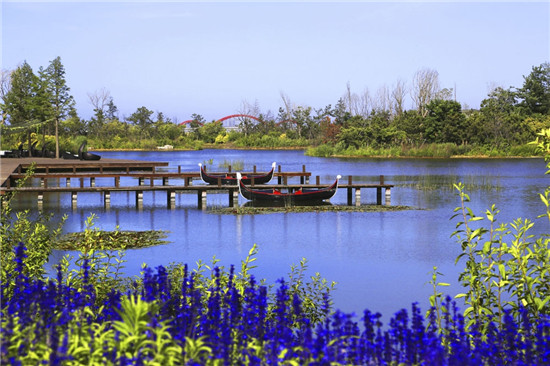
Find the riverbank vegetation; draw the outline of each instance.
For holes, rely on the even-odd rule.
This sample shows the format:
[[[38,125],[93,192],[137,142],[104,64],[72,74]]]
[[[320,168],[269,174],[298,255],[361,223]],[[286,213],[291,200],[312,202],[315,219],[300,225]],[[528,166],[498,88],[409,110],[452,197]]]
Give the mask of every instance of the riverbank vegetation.
[[[537,152],[527,143],[535,138],[538,131],[550,127],[550,62],[535,66],[524,77],[523,85],[509,88],[493,87],[479,107],[462,105],[456,98],[456,90],[440,86],[438,71],[427,68],[418,70],[409,83],[399,79],[391,88],[385,85],[372,94],[367,88],[360,94],[353,92],[349,83],[341,98],[332,105],[317,108],[293,103],[287,95],[281,93],[282,104],[277,113],[261,111],[258,103],[244,102],[233,119],[236,123],[231,130],[226,129],[221,120],[207,121],[199,114],[192,114],[188,121],[180,121],[142,106],[129,116],[121,116],[108,90],[102,89],[89,95],[89,101],[94,107],[94,115],[89,119],[82,119],[74,107],[74,101],[65,82],[63,65],[57,57],[46,69],[40,68],[37,75],[26,62],[15,70],[2,72],[1,106],[2,116],[0,136],[2,149],[16,149],[22,142],[30,151],[33,143],[51,148],[58,140],[61,151],[76,151],[82,142],[87,141],[88,148],[121,150],[136,149],[199,149],[207,147],[234,148],[307,149],[307,154],[316,156],[437,157],[467,156],[480,157],[515,156],[533,156]]]
[[[416,209],[408,206],[400,206],[372,205],[350,206],[326,204],[327,205],[292,205],[277,207],[248,207],[244,206],[238,207],[229,207],[210,210],[209,213],[218,214],[247,215],[251,215],[275,213],[291,213],[314,212],[375,212],[398,211]]]
[[[415,304],[408,310],[397,311],[384,326],[381,314],[366,309],[359,320],[332,307],[330,298],[334,287],[318,274],[306,279],[307,261],[291,267],[289,275],[272,284],[257,280],[252,274],[259,249],[254,245],[238,269],[221,267],[215,258],[210,265],[199,261],[195,270],[179,262],[153,269],[144,267],[140,276],[128,278],[123,277],[124,250],[110,251],[96,238],[91,215],[73,258],[66,256],[58,263],[56,276],[47,276],[44,266],[61,231],[46,225],[47,216],[30,219],[28,212],[12,212],[8,201],[1,217],[0,286],[1,302],[0,362],[18,365],[50,364],[55,365],[101,364],[106,365],[221,365],[321,365],[496,365],[540,365],[550,363],[550,282],[547,277],[550,266],[549,234],[531,235],[534,222],[522,219],[497,225],[499,209],[493,205],[479,216],[468,206],[470,199],[462,183],[456,183],[459,205],[455,210],[456,230],[452,235],[462,250],[455,262],[465,267],[457,279],[463,290],[455,296],[464,308],[442,291],[449,284],[438,281],[440,274],[435,266],[430,281],[434,291],[429,300],[431,308],[424,312]],[[543,155],[550,170],[550,128],[539,133],[533,147]],[[546,209],[545,217],[550,221],[550,191],[549,187],[539,196]]]

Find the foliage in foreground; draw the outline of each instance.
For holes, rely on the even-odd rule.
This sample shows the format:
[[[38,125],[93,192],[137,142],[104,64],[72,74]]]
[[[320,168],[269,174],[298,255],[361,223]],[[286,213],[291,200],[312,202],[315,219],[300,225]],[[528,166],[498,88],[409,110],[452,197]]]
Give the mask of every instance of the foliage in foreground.
[[[61,266],[56,280],[47,281],[29,278],[23,272],[23,259],[28,253],[22,243],[16,249],[16,271],[10,280],[16,283],[14,294],[2,302],[1,360],[12,365],[33,365],[45,362],[53,365],[106,364],[129,365],[197,365],[263,365],[267,364],[312,365],[344,364],[363,365],[379,364],[396,365],[442,365],[547,364],[550,360],[550,318],[546,316],[534,318],[524,309],[519,310],[522,316],[520,323],[506,313],[499,325],[491,321],[482,324],[474,323],[466,332],[463,317],[448,298],[445,305],[449,310],[444,317],[442,325],[438,326],[434,313],[425,320],[414,303],[410,315],[405,309],[395,314],[386,330],[381,327],[380,315],[365,311],[361,326],[349,315],[337,311],[329,316],[329,305],[325,305],[326,320],[314,325],[302,311],[302,303],[297,295],[289,296],[289,285],[281,279],[272,305],[272,317],[268,316],[269,297],[267,287],[258,285],[252,276],[242,291],[231,281],[225,286],[221,286],[219,270],[207,296],[195,284],[195,274],[186,271],[181,282],[172,282],[163,266],[145,270],[140,290],[123,294],[115,290],[109,292],[106,300],[100,306],[95,303],[96,290],[88,281],[89,262],[83,262],[83,287],[65,286]],[[172,287],[182,288],[179,296],[173,296]]]

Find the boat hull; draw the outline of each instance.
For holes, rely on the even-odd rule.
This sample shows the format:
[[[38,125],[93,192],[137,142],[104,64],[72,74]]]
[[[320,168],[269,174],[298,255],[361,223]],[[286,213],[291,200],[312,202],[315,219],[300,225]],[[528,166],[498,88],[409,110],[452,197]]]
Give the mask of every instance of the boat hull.
[[[238,180],[236,176],[229,175],[213,174],[208,174],[202,165],[203,164],[199,164],[200,168],[200,176],[203,181],[208,184],[217,185],[218,183],[222,185],[238,185]],[[273,178],[275,170],[275,163],[273,163],[271,171],[266,174],[253,174],[242,177],[241,180],[246,184],[265,184],[269,182]]]
[[[336,193],[338,186],[338,178],[333,184],[327,187],[318,189],[301,189],[297,191],[289,193],[283,193],[275,188],[271,189],[253,189],[246,186],[241,180],[239,183],[239,190],[241,195],[246,199],[251,201],[260,202],[287,203],[320,202],[332,198]]]

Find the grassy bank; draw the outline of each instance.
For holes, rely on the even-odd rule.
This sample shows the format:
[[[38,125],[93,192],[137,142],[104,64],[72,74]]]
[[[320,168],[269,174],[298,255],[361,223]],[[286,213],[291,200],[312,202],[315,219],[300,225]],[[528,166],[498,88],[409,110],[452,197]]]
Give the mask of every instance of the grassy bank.
[[[309,147],[306,151],[306,155],[320,157],[383,157],[388,158],[403,157],[426,158],[445,158],[460,157],[483,158],[516,157],[529,157],[540,156],[536,151],[534,146],[529,144],[500,148],[485,146],[447,144],[428,144],[420,146],[407,146],[385,147],[381,148],[373,147],[345,147],[324,144],[316,147]]]

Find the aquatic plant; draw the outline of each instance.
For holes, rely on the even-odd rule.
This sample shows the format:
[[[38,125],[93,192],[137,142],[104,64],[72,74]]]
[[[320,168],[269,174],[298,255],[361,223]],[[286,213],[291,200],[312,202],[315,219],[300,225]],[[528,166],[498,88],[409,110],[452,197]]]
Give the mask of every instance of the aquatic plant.
[[[218,165],[219,168],[227,169],[231,168],[232,171],[242,171],[244,168],[244,161],[242,160],[235,160],[235,161],[224,159],[222,163],[221,161]]]

